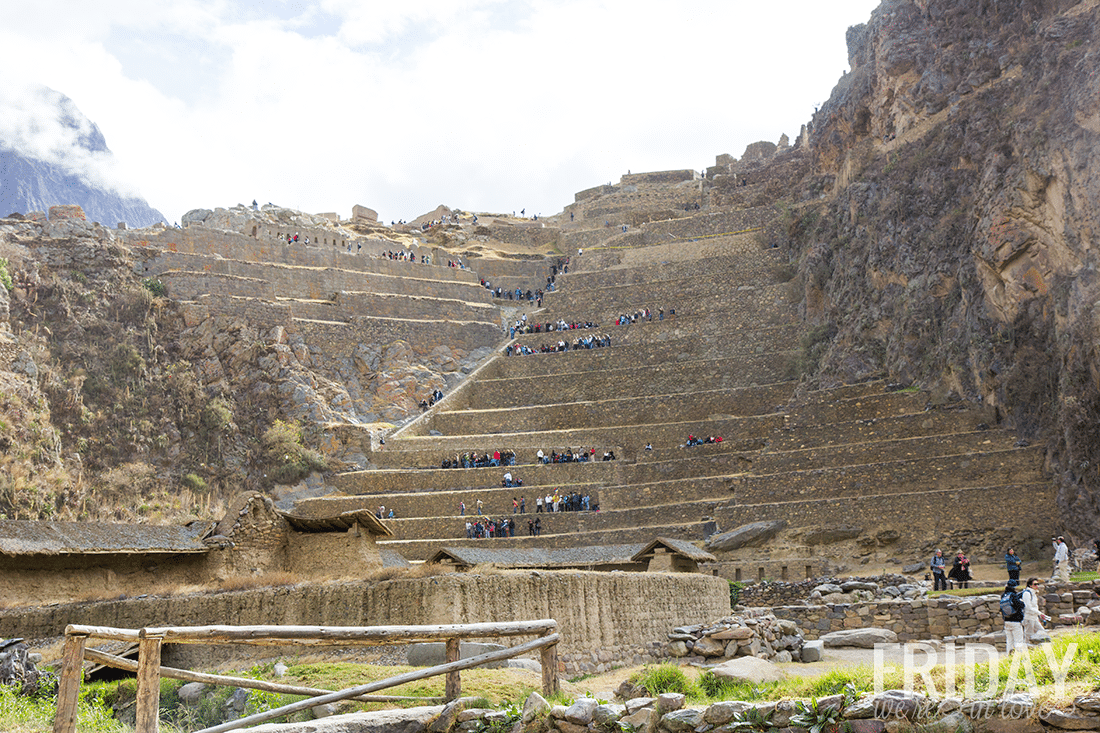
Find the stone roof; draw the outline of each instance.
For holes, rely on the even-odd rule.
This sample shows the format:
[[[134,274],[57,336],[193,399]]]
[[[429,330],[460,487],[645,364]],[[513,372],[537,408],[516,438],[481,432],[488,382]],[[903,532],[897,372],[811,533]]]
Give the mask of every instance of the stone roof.
[[[630,559],[640,562],[646,555],[650,555],[657,546],[661,545],[674,552],[697,562],[717,562],[717,558],[710,553],[705,551],[686,541],[662,537],[658,537],[646,545]]]
[[[626,544],[564,548],[499,548],[476,546],[455,546],[441,548],[428,562],[450,562],[462,566],[470,567],[480,564],[493,564],[498,566],[519,568],[588,567],[606,565],[633,564],[632,557],[645,546],[637,543]],[[484,540],[485,545],[491,545],[493,540]]]
[[[209,522],[193,522],[186,526],[165,526],[138,524],[118,524],[91,522],[49,522],[18,520],[0,520],[0,553],[10,556],[79,554],[109,554],[204,553],[211,549],[202,541],[214,525]]]

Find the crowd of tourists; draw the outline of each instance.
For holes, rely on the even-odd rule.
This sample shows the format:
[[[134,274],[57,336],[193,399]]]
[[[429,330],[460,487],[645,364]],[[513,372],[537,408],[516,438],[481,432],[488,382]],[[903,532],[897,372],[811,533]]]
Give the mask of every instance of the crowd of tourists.
[[[719,444],[723,442],[723,438],[720,436],[709,436],[705,438],[697,437],[689,433],[685,446],[687,447],[710,444]]]
[[[537,461],[544,464],[557,463],[584,462],[596,461],[595,457],[596,449],[593,447],[589,448],[581,448],[578,450],[565,449],[561,452],[552,450],[550,454],[545,454],[541,447],[536,454]],[[615,460],[614,450],[604,451],[602,460],[606,461]]]
[[[592,335],[574,338],[570,343],[562,339],[555,344],[543,344],[537,347],[532,347],[521,344],[508,345],[505,349],[505,356],[526,355],[541,353],[557,353],[572,350],[578,350],[607,347],[611,347],[611,337],[606,333],[603,337]]]
[[[632,314],[622,314],[615,320],[615,325],[628,325],[642,321],[652,322],[654,314],[648,307],[637,311]],[[657,312],[657,319],[662,322],[665,317],[665,312],[663,308],[659,308]],[[675,309],[670,307],[669,312],[670,317],[675,315]]]
[[[399,251],[395,251],[387,250],[382,253],[381,257],[389,260],[410,262],[424,264],[431,264],[431,260],[430,255],[417,255],[412,252],[403,250]]]
[[[509,328],[510,338],[515,338],[516,334],[524,334],[558,332],[569,330],[578,330],[598,328],[598,324],[591,321],[577,321],[567,322],[563,319],[553,322],[537,323],[528,321],[525,313]]]
[[[516,466],[516,455],[514,451],[497,449],[490,453],[465,452],[460,454],[455,454],[454,458],[444,458],[441,464],[441,468],[480,468],[502,466]]]

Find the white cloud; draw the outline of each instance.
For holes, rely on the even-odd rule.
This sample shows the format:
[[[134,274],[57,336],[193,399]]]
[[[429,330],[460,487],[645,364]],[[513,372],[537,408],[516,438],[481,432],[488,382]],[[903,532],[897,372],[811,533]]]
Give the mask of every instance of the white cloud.
[[[256,199],[312,210],[349,212],[355,202],[376,208],[384,219],[411,218],[441,203],[480,210],[559,212],[577,190],[615,179],[628,169],[703,168],[719,153],[739,154],[751,141],[795,135],[847,66],[843,30],[869,16],[873,0],[850,0],[828,4],[789,0],[765,6],[730,0],[694,0],[682,6],[622,0],[423,0],[401,3],[354,0],[269,0],[265,2],[180,0],[167,6],[119,0],[82,3],[54,0],[43,3],[22,2],[0,30],[9,78],[43,83],[69,96],[102,130],[118,160],[117,172],[174,221],[188,208],[231,205]]]

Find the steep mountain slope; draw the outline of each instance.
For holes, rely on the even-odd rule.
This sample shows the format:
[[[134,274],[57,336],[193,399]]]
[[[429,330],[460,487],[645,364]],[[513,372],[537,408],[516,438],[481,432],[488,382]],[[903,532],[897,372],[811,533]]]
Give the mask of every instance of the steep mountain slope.
[[[165,221],[164,216],[140,198],[118,193],[105,184],[93,182],[97,167],[110,163],[111,153],[99,128],[84,116],[70,99],[50,89],[39,87],[22,108],[17,124],[10,123],[3,128],[12,139],[0,135],[0,215],[48,210],[51,205],[79,204],[90,219],[112,227],[122,221],[133,227],[142,227]]]
[[[848,30],[851,69],[813,120],[810,131],[814,170],[826,200],[789,209],[786,245],[800,264],[806,318],[816,324],[819,386],[882,374],[990,405],[1025,439],[1049,435],[1048,463],[1061,477],[1060,503],[1068,526],[1086,539],[1096,533],[1100,484],[1100,400],[1095,305],[1100,298],[1094,244],[1100,225],[1100,4],[1093,0],[962,0],[886,0],[866,24]]]

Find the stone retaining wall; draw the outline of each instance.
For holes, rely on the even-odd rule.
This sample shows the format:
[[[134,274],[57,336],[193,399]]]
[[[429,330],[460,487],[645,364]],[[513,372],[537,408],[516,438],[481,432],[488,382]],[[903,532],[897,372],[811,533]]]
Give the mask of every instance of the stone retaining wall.
[[[801,627],[805,638],[814,640],[827,633],[847,629],[874,627],[894,631],[901,642],[992,633],[1003,630],[1003,622],[999,607],[999,589],[993,588],[990,596],[965,597],[947,596],[909,600],[888,600],[856,604],[778,606],[770,609],[777,617],[791,619]],[[1057,586],[1039,600],[1046,614],[1055,618],[1062,614],[1069,613],[1097,598],[1092,583]]]

